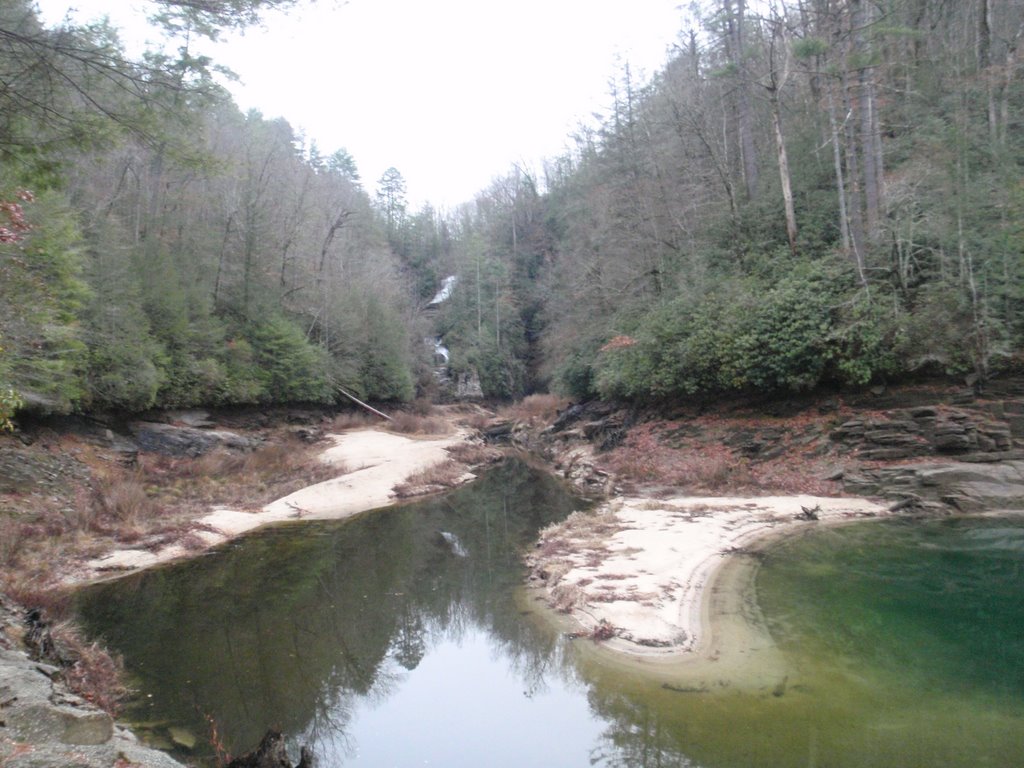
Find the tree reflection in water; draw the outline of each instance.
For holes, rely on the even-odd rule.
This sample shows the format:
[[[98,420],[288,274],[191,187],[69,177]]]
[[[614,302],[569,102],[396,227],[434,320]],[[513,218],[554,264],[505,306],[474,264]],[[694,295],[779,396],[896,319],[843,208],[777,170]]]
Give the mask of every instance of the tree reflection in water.
[[[166,741],[172,726],[206,734],[205,713],[214,717],[231,752],[250,750],[270,726],[313,746],[322,765],[569,766],[712,768],[755,765],[770,768],[899,766],[1017,766],[1024,746],[1019,643],[1024,608],[1019,583],[1024,524],[999,521],[887,527],[879,523],[822,532],[820,536],[775,548],[761,566],[758,595],[776,635],[784,640],[797,617],[803,617],[813,643],[788,642],[794,671],[784,690],[723,682],[724,669],[716,662],[705,685],[693,689],[626,672],[561,638],[545,621],[533,620],[516,596],[524,574],[521,557],[539,529],[583,505],[548,476],[510,461],[475,483],[443,497],[365,515],[343,523],[297,523],[261,532],[201,559],[90,589],[80,599],[86,625],[123,652],[139,692],[130,715]],[[190,762],[213,757],[209,749],[181,754]],[[461,556],[441,531],[450,533],[468,556]]]
[[[538,622],[525,621],[511,596],[523,577],[521,554],[533,541],[538,529],[584,505],[554,480],[514,460],[493,469],[478,481],[443,497],[373,513],[340,523],[299,523],[262,531],[198,560],[126,578],[84,591],[78,607],[89,629],[123,652],[139,692],[128,715],[139,722],[157,723],[158,734],[171,724],[205,735],[205,714],[214,717],[227,747],[236,752],[250,749],[269,726],[336,750],[348,735],[357,712],[392,699],[438,643],[458,643],[483,632],[497,657],[529,696],[545,692],[550,674],[572,674],[558,650],[557,636]],[[469,556],[456,556],[440,531],[452,532]]]

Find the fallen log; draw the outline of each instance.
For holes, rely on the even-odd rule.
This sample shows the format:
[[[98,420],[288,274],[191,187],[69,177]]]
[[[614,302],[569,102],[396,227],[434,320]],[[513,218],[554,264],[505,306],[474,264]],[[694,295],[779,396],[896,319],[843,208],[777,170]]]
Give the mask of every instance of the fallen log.
[[[392,421],[391,417],[360,400],[340,386],[337,388],[340,393],[358,405],[376,415],[388,421]]]

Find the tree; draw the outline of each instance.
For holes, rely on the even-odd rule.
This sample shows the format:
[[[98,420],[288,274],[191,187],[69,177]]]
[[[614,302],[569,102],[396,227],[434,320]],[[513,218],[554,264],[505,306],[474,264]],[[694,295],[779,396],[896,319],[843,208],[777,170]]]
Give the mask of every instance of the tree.
[[[771,29],[768,52],[768,67],[767,81],[764,86],[769,98],[783,201],[786,221],[787,238],[793,255],[797,256],[797,240],[798,234],[787,151],[783,127],[780,94],[788,79],[790,70],[790,53],[783,19],[771,19],[769,25]]]
[[[31,197],[22,191],[21,198],[28,208],[22,213],[12,214],[10,210],[21,211],[21,204],[10,202],[15,195],[1,194],[8,218],[6,242],[0,243],[0,328],[4,341],[6,390],[11,389],[24,401],[43,411],[68,413],[81,399],[84,391],[81,375],[85,360],[85,347],[81,337],[80,312],[90,292],[81,278],[81,234],[73,213],[59,194],[49,191]]]
[[[387,234],[390,239],[395,240],[399,229],[404,220],[407,206],[406,195],[406,183],[400,172],[395,167],[389,167],[382,175],[378,182],[376,195],[377,207],[384,218]]]

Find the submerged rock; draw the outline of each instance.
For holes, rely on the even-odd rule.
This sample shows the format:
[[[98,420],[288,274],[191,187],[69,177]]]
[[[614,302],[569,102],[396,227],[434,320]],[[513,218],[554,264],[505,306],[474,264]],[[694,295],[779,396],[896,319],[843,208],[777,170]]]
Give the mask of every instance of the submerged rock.
[[[438,533],[442,541],[449,547],[453,554],[459,557],[467,557],[469,553],[465,548],[458,537],[453,533],[445,531],[439,531]]]
[[[168,733],[174,745],[189,750],[194,749],[197,742],[196,736],[186,729],[179,727],[172,727],[168,729]]]
[[[257,748],[250,753],[234,759],[228,764],[226,768],[292,768],[292,764],[287,755],[282,734],[271,730],[266,733]],[[313,768],[314,760],[310,748],[305,746],[301,748],[300,761],[293,768]]]

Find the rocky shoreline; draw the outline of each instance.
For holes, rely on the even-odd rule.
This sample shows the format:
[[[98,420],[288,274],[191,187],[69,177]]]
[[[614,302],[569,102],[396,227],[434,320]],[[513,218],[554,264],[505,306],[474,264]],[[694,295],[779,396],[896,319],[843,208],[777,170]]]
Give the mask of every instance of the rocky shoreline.
[[[65,679],[65,668],[48,660],[33,659],[23,645],[26,628],[23,615],[0,598],[0,764],[6,768],[116,768],[182,768],[182,764],[165,753],[142,745],[130,730],[119,725],[109,713],[70,691]]]
[[[722,564],[767,534],[796,528],[812,521],[806,510],[825,523],[868,516],[959,514],[992,508],[1024,508],[1024,391],[988,399],[967,397],[964,393],[864,396],[855,402],[820,401],[795,407],[774,405],[775,412],[720,412],[709,420],[700,409],[664,414],[645,413],[610,402],[573,405],[547,421],[496,419],[482,431],[489,442],[509,445],[537,456],[579,489],[603,502],[604,530],[581,537],[572,531],[552,532],[540,542],[531,562],[536,583],[554,608],[570,613],[583,631],[622,653],[665,657],[702,648],[703,591]],[[59,666],[30,658],[20,645],[25,630],[16,608],[0,606],[0,764],[7,768],[180,766],[165,753],[145,748],[106,713],[68,690]],[[709,494],[678,480],[638,479],[623,471],[622,453],[631,451],[669,462],[685,456],[725,459],[726,469],[758,470],[790,462],[828,492],[821,494]],[[209,429],[213,425],[183,423],[173,427],[142,425],[133,443],[119,447],[117,436],[105,429],[85,428],[89,440],[101,442],[131,461],[136,449],[153,450],[147,440],[162,440],[163,450],[189,455],[196,442],[235,440],[236,435]],[[256,519],[328,514],[306,490],[270,511],[221,514],[215,522],[217,542],[252,526]],[[396,448],[391,444],[357,450],[361,463],[373,452],[375,466],[390,463]],[[702,531],[706,542],[689,554],[692,567],[680,577],[680,548]],[[293,426],[303,441],[320,439],[319,427],[302,422]],[[369,506],[379,505],[395,483],[392,477],[376,487]],[[96,569],[139,566],[103,558],[93,563]],[[670,571],[665,578],[651,562],[660,558]],[[649,440],[639,448],[631,443],[635,431]],[[171,550],[155,560],[190,553]],[[550,546],[554,534],[563,536],[562,545]],[[725,472],[725,487],[738,476]],[[235,531],[235,517],[247,523]]]
[[[51,574],[51,582],[65,587],[122,574],[196,554],[257,527],[291,518],[316,519],[340,518],[397,501],[396,486],[445,463],[452,466],[445,483],[452,486],[472,478],[463,463],[452,460],[447,450],[466,441],[466,432],[445,419],[445,434],[411,436],[364,429],[329,436],[316,414],[287,415],[283,429],[303,443],[322,443],[318,460],[331,469],[332,479],[308,486],[254,510],[214,509],[190,524],[197,528],[193,545],[144,539],[118,547],[115,540],[90,560],[69,559]],[[73,653],[64,653],[50,641],[33,643],[33,625],[26,621],[26,609],[0,596],[0,765],[4,768],[181,768],[181,764],[164,752],[142,745],[130,730],[117,724],[112,714],[72,691],[67,677],[77,663]],[[128,433],[87,421],[70,419],[66,428],[86,445],[103,448],[105,462],[135,464],[140,451],[179,457],[198,457],[218,447],[245,455],[267,439],[247,424],[236,430],[217,429],[204,411],[164,415],[166,422],[133,422]],[[71,477],[80,484],[90,483],[87,467],[70,454],[59,451],[54,428],[43,432],[44,445],[35,445],[37,431],[10,438],[0,465],[1,490],[25,505],[33,500],[23,490],[31,487],[33,493],[60,493],[62,479]],[[283,746],[275,742],[269,751],[262,746],[235,765],[282,765]],[[428,485],[406,493],[428,493],[438,488]],[[15,441],[20,439],[26,449],[20,452]],[[270,757],[262,762],[260,748]],[[31,463],[23,461],[31,450]]]
[[[993,510],[1024,510],[1024,400],[1017,390],[987,400],[961,391],[887,394],[855,403],[827,402],[786,409],[778,417],[751,416],[749,411],[708,415],[691,413],[663,419],[609,403],[575,404],[542,430],[516,423],[492,426],[491,435],[544,456],[558,472],[580,489],[604,499],[593,515],[579,515],[544,532],[528,559],[532,585],[550,609],[569,616],[577,634],[598,640],[615,652],[638,659],[663,658],[684,662],[720,652],[709,640],[708,595],[724,562],[755,550],[762,540],[807,530],[807,524],[827,525],[865,518],[960,515]],[[665,482],[659,477],[695,455],[720,464],[720,475],[680,474],[684,482]],[[793,467],[828,492],[817,495],[775,489],[772,482],[793,483]],[[652,454],[669,456],[659,467],[649,460]],[[631,478],[614,468],[641,469]],[[748,484],[737,494],[729,479]]]

